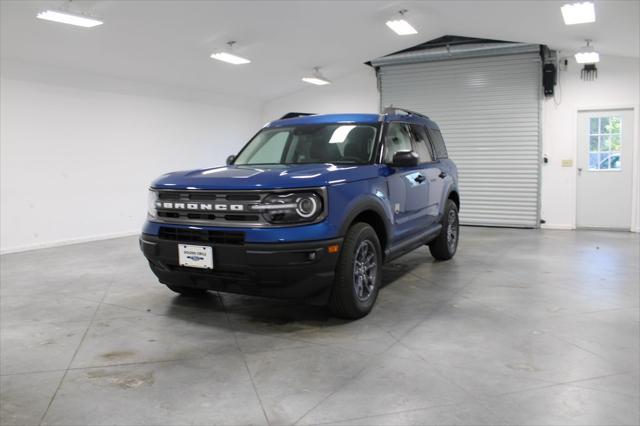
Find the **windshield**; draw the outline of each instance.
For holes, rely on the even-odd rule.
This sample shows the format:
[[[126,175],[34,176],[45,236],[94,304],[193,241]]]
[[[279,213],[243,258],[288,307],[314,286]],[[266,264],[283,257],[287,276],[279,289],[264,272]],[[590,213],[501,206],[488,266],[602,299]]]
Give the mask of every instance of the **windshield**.
[[[233,163],[237,165],[294,164],[321,163],[332,163],[365,164],[371,161],[375,144],[377,128],[371,125],[351,124],[337,124],[308,125],[289,127],[265,129],[257,134],[240,153]]]

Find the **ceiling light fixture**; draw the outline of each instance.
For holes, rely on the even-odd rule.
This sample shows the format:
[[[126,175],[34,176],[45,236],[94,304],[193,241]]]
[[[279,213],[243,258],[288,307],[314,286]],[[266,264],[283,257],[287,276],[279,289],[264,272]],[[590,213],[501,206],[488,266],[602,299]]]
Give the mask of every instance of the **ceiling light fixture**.
[[[586,42],[586,46],[582,47],[580,51],[575,54],[575,58],[577,63],[582,64],[593,64],[599,62],[599,54],[595,51],[593,46],[591,44],[591,40],[587,38]]]
[[[313,72],[311,76],[304,77],[303,76],[302,81],[312,84],[317,85],[327,85],[331,83],[331,81],[324,77],[320,72],[320,67],[314,67]]]
[[[401,19],[395,20],[390,20],[386,22],[386,25],[398,35],[408,35],[417,34],[418,32],[411,24],[404,19],[405,14],[409,11],[407,9],[403,9],[398,12],[400,15]]]
[[[88,28],[98,26],[103,24],[103,21],[85,15],[80,13],[74,13],[64,10],[47,10],[42,12],[38,13],[37,18],[39,19],[68,24]]]
[[[594,4],[590,2],[584,2],[580,3],[566,4],[561,7],[562,16],[566,25],[571,25],[595,22],[596,21]]]
[[[225,62],[235,65],[247,64],[251,62],[250,60],[236,55],[229,52],[233,50],[233,47],[236,42],[234,41],[230,41],[226,43],[229,46],[228,51],[222,51],[212,54],[211,58]]]

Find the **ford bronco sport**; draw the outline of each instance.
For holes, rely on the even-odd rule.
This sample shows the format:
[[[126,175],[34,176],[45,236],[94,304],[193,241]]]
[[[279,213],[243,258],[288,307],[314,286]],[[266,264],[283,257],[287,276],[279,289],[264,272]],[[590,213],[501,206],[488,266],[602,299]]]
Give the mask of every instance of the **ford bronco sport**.
[[[405,109],[389,108],[382,114],[317,115],[292,113],[268,124],[255,135],[236,156],[229,156],[226,166],[165,174],[150,186],[148,216],[140,238],[140,246],[155,275],[174,292],[189,296],[198,296],[210,290],[273,297],[294,298],[328,305],[336,316],[358,319],[371,311],[381,285],[381,265],[427,243],[435,259],[446,260],[454,256],[459,238],[457,168],[449,158],[439,127],[426,116]]]

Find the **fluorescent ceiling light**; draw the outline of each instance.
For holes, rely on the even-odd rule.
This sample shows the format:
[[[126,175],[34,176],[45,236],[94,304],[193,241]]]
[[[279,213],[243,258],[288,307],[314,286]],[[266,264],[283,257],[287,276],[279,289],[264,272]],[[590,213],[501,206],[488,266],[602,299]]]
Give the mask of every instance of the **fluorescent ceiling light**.
[[[387,21],[386,24],[389,28],[393,30],[396,34],[401,35],[410,35],[418,33],[416,29],[404,19],[405,14],[408,12],[405,8],[397,12],[400,16],[400,19]]]
[[[65,11],[47,10],[38,14],[36,18],[67,24],[89,28],[104,24],[103,21],[85,16],[81,14],[72,13]]]
[[[227,51],[222,51],[212,54],[211,58],[232,64],[236,65],[247,64],[251,62],[250,60],[230,53],[233,49],[233,48],[237,41],[229,41],[227,43],[228,47]]]
[[[575,58],[577,63],[581,64],[585,64],[598,63],[599,61],[599,55],[597,52],[593,51],[594,52],[579,52],[575,54]]]
[[[225,52],[221,52],[217,53],[211,54],[211,58],[236,65],[247,64],[251,62],[251,61],[245,58]]]
[[[331,83],[331,81],[324,77],[320,72],[320,67],[314,67],[314,68],[313,72],[311,76],[303,77],[302,80],[304,82],[316,85],[327,85]]]
[[[570,25],[595,22],[596,21],[594,4],[590,2],[585,2],[581,3],[565,4],[561,9],[563,18],[566,25]]]
[[[399,35],[408,35],[417,34],[417,30],[412,26],[404,19],[398,20],[391,20],[386,22],[387,26]]]
[[[306,77],[302,78],[302,81],[312,84],[319,85],[325,85],[330,84],[330,82],[321,78],[311,77]]]

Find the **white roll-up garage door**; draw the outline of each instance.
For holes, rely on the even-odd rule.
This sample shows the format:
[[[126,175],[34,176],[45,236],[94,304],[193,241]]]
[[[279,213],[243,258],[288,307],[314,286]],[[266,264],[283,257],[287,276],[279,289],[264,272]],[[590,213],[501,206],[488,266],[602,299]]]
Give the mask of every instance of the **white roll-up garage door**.
[[[524,227],[537,227],[539,223],[540,135],[540,101],[541,67],[539,53],[532,52],[497,56],[466,58],[394,65],[379,65],[379,80],[382,106],[396,106],[421,112],[433,119],[441,128],[450,157],[457,163],[459,170],[459,185],[461,196],[461,224]]]

